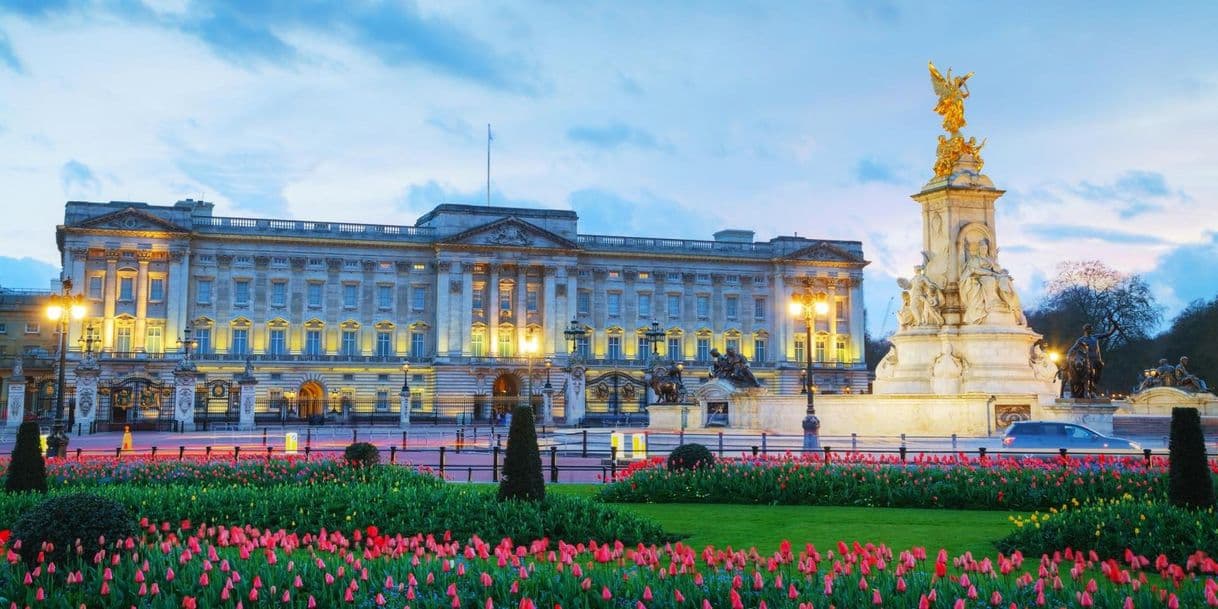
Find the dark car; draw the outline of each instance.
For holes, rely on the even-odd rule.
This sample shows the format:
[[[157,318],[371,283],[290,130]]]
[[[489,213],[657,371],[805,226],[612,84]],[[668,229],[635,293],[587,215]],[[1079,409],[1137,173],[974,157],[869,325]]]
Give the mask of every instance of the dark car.
[[[1084,452],[1114,450],[1141,450],[1141,446],[1135,442],[1125,439],[1106,436],[1084,426],[1070,423],[1041,421],[1020,421],[1012,424],[1007,430],[1002,442],[1003,448],[1056,449],[1065,448]]]

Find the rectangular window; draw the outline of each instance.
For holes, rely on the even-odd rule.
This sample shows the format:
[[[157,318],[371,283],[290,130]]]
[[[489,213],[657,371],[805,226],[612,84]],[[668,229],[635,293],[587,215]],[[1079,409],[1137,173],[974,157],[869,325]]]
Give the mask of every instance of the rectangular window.
[[[538,311],[538,294],[537,290],[531,288],[526,291],[526,307],[528,312],[534,312]]]
[[[805,349],[805,341],[802,339],[796,339],[794,343],[794,359],[796,363],[802,364],[806,362]]]
[[[512,292],[511,288],[501,287],[499,293],[499,307],[501,312],[510,312],[512,309]]]
[[[835,349],[835,360],[839,362],[846,361],[846,343],[844,337],[839,337]]]
[[[650,293],[639,293],[637,302],[638,316],[641,318],[650,318],[652,315],[652,302]]]
[[[341,354],[348,357],[359,355],[358,336],[358,330],[350,329],[346,329],[342,331],[341,342]]]
[[[815,342],[815,361],[822,362],[826,361],[826,342],[824,338],[817,338]]]
[[[512,357],[515,353],[515,342],[511,331],[507,331],[501,330],[498,335],[498,357]]]
[[[7,323],[0,322],[0,334],[7,334]]]
[[[680,295],[674,294],[667,295],[667,313],[670,318],[681,318],[681,299]]]
[[[148,302],[160,302],[164,301],[165,293],[164,295],[165,280],[162,278],[151,278],[149,285],[149,293]]]
[[[684,358],[682,338],[678,337],[669,337],[667,341],[667,350],[666,354],[669,359],[679,360]]]
[[[640,271],[636,277],[640,280],[646,280],[650,279],[650,272],[642,271]]]
[[[735,321],[738,316],[738,297],[733,295],[725,297],[725,311],[726,319]]]
[[[207,354],[211,352],[211,328],[197,328],[194,332],[194,337],[196,342],[195,351],[200,354]]]
[[[481,332],[476,332],[471,337],[471,355],[474,357],[485,357],[485,334]]]
[[[36,322],[27,322],[25,325],[25,334],[40,334],[40,324]]]
[[[376,410],[381,411],[387,411],[389,408],[389,392],[384,390],[378,390],[376,394]]]
[[[379,357],[389,357],[394,354],[393,345],[393,338],[392,331],[378,331],[376,339],[376,355]]]
[[[710,352],[710,339],[705,337],[700,337],[696,339],[697,360],[701,362],[709,361],[711,359]]]
[[[393,296],[392,292],[393,286],[389,285],[377,285],[377,305],[379,310],[389,310],[392,308],[393,300]]]
[[[613,280],[621,279],[620,278],[620,271],[608,271],[608,279]]]
[[[103,298],[103,277],[96,275],[89,278],[88,291],[88,295],[90,299],[99,300]]]
[[[129,326],[124,326],[116,329],[115,347],[115,351],[126,354],[132,352],[132,328]]]
[[[698,295],[696,298],[696,313],[699,318],[705,318],[709,317],[710,301],[709,296],[703,295]]]
[[[274,281],[271,285],[271,291],[270,304],[274,307],[282,307],[286,306],[286,293],[287,283],[283,281]]]
[[[766,298],[762,297],[754,298],[754,319],[759,320],[764,320],[766,317]]]
[[[232,329],[232,338],[229,352],[234,355],[243,356],[247,355],[249,351],[248,329],[242,328]]]
[[[411,348],[410,346],[411,357],[418,358],[426,357],[426,346],[425,342],[426,336],[424,332],[413,332],[411,335]]]
[[[322,332],[318,329],[311,329],[306,331],[305,344],[304,353],[309,356],[319,356],[322,352]]]
[[[212,280],[208,279],[199,279],[196,284],[197,290],[197,295],[196,302],[199,304],[210,304],[212,301]]]
[[[756,362],[763,362],[767,361],[767,341],[762,338],[754,338],[753,355],[753,360]]]
[[[637,336],[636,355],[636,360],[646,360],[650,359],[652,355],[651,352],[652,349],[650,341],[646,336]]]
[[[412,311],[423,311],[426,309],[427,293],[427,288],[422,286],[415,286],[412,291]]]
[[[612,360],[620,360],[622,356],[621,341],[621,336],[609,336],[607,344],[607,359]]]
[[[607,294],[607,312],[609,316],[616,317],[621,315],[621,292],[611,292]]]
[[[590,314],[591,304],[591,296],[590,292],[584,290],[578,291],[577,300],[577,313],[580,315],[586,315]]]
[[[358,297],[358,284],[349,283],[343,285],[342,298],[342,306],[346,309],[354,309],[357,307]]]
[[[323,284],[316,282],[310,282],[307,286],[307,299],[308,307],[313,308],[320,308],[322,305],[322,291]]]
[[[159,326],[150,326],[146,328],[145,345],[145,350],[147,353],[160,354],[164,352],[164,328]]]
[[[590,339],[587,335],[576,338],[576,351],[579,356],[586,359],[590,357],[591,352],[590,343]]]
[[[739,353],[740,351],[740,338],[726,338],[725,344],[726,350],[730,350]]]
[[[286,332],[283,328],[270,329],[269,338],[268,354],[275,356],[281,356],[286,354]]]
[[[471,298],[472,304],[472,309],[477,310],[482,310],[484,307],[484,289],[473,289]]]
[[[131,301],[134,297],[133,293],[134,291],[134,277],[121,277],[119,282],[120,286],[118,299],[121,301]]]
[[[846,317],[846,302],[843,300],[837,300],[835,304],[836,304],[836,319],[839,321],[845,321]]]
[[[234,282],[234,305],[239,306],[248,306],[250,299],[250,282],[247,280],[238,280]]]

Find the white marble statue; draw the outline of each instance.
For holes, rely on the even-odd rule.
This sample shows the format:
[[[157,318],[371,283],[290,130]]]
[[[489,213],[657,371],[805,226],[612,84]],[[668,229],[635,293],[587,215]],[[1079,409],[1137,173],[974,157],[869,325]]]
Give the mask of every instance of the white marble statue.
[[[989,241],[984,239],[973,244],[965,251],[959,286],[961,301],[964,306],[964,322],[968,324],[980,324],[986,322],[990,312],[1009,312],[1013,314],[1017,325],[1026,325],[1019,299],[1015,291],[1010,274],[997,263],[990,251]]]
[[[913,278],[907,279],[901,278],[897,280],[899,286],[905,290],[902,295],[903,301],[902,309],[897,313],[902,329],[911,326],[942,326],[945,322],[940,310],[943,301],[942,289],[926,275],[925,265],[917,265]]]
[[[891,378],[894,374],[898,364],[898,359],[896,347],[892,346],[886,354],[881,360],[877,366],[876,371],[876,377],[882,379],[887,378]]]
[[[1039,380],[1047,382],[1051,382],[1056,380],[1058,375],[1058,365],[1050,359],[1043,349],[1042,341],[1038,341],[1031,347],[1030,360],[1030,364],[1033,370],[1034,376]]]

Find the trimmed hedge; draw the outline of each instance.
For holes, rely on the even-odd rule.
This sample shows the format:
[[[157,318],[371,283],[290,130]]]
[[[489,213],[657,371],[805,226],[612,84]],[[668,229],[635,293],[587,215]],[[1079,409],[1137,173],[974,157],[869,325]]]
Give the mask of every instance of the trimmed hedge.
[[[670,471],[690,470],[712,466],[715,462],[714,456],[706,446],[696,443],[682,444],[672,451],[668,457],[667,466]]]
[[[1174,407],[1172,411],[1171,424],[1169,478],[1170,478],[1169,499],[1173,505],[1192,508],[1210,508],[1215,506],[1215,496],[1214,483],[1208,466],[1204,435],[1198,410],[1194,408]]]
[[[349,465],[356,467],[370,467],[379,465],[380,461],[379,449],[373,444],[366,442],[356,442],[347,446],[344,451],[344,457]]]
[[[20,553],[27,562],[33,563],[45,542],[51,542],[54,550],[46,557],[50,561],[58,561],[77,553],[76,547],[79,543],[81,556],[91,556],[103,547],[99,540],[105,539],[107,544],[133,535],[136,530],[136,522],[127,507],[120,503],[94,494],[77,493],[53,496],[33,506],[12,524],[12,539],[21,540]]]
[[[33,491],[44,494],[47,490],[47,474],[45,461],[41,449],[40,427],[36,421],[25,421],[19,426],[5,482],[5,488],[9,492]]]

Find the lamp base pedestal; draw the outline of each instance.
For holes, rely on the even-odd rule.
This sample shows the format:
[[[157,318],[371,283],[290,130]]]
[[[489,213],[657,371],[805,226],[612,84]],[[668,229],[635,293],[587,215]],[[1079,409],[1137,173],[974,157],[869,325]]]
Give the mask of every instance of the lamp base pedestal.
[[[814,414],[809,413],[804,418],[802,424],[804,434],[803,441],[803,451],[814,451],[820,449],[819,433],[820,429],[820,422],[818,417]]]

